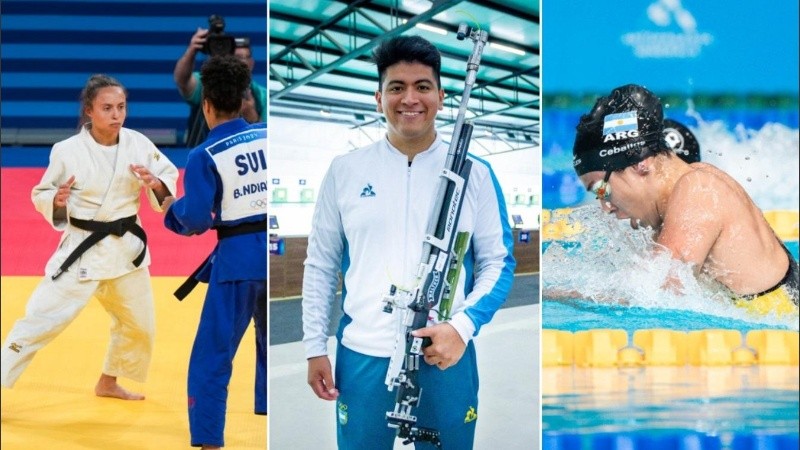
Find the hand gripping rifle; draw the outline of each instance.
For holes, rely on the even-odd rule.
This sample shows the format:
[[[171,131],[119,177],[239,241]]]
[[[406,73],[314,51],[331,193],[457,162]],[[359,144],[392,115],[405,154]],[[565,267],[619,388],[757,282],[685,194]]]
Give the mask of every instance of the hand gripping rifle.
[[[488,39],[488,32],[478,29],[470,29],[465,23],[458,27],[457,39],[462,40],[467,36],[474,42],[473,50],[467,62],[467,74],[453,133],[433,209],[430,216],[415,288],[408,290],[399,289],[393,284],[384,300],[384,312],[392,313],[394,308],[399,308],[402,317],[394,354],[391,359],[385,382],[390,391],[397,387],[395,410],[385,413],[389,427],[397,429],[397,436],[403,439],[404,444],[415,442],[430,442],[438,448],[442,448],[438,430],[416,426],[417,417],[412,414],[412,408],[418,406],[422,390],[418,382],[418,375],[423,348],[431,344],[430,338],[413,337],[410,332],[427,326],[430,312],[441,302],[439,320],[449,319],[449,309],[455,294],[462,258],[468,241],[468,233],[455,233],[472,164],[466,157],[473,128],[472,124],[464,123],[465,114],[473,85],[475,81],[483,49]]]

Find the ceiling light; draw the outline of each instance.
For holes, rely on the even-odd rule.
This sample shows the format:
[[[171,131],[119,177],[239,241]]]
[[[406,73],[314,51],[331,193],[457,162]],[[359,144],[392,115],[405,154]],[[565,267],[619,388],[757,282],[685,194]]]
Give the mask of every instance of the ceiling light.
[[[418,23],[414,27],[421,29],[438,34],[443,35],[447,35],[447,30],[439,27],[429,25],[422,23]],[[404,24],[408,22],[407,18],[400,21]]]
[[[442,35],[447,35],[447,31],[445,29],[420,23],[421,24],[416,24],[416,27],[431,32]]]
[[[520,56],[524,56],[526,54],[525,51],[516,48],[493,42],[488,43],[490,46],[499,50],[515,54]]]

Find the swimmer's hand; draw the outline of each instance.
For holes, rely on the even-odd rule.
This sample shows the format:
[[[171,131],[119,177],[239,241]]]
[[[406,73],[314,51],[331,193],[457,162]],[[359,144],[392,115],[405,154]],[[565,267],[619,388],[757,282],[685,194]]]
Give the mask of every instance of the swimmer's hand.
[[[679,277],[675,276],[668,276],[664,283],[662,285],[662,290],[674,295],[678,295],[680,296],[684,295],[684,287]]]
[[[629,301],[625,299],[613,297],[601,294],[588,295],[584,293],[574,290],[563,289],[548,287],[544,287],[542,293],[543,300],[552,301],[558,301],[568,303],[571,301],[586,299],[596,303],[620,305],[629,305]]]
[[[563,289],[548,287],[543,287],[542,296],[546,299],[550,300],[569,299],[579,299],[584,296],[579,292],[574,290]]]

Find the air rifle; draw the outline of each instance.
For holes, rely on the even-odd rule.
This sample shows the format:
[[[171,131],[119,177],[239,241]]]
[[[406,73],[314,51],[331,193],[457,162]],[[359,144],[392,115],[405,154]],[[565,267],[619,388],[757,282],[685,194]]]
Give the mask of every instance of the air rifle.
[[[469,241],[467,232],[456,233],[463,200],[472,166],[472,162],[466,158],[473,129],[472,124],[464,123],[465,115],[472,88],[475,82],[483,49],[488,39],[488,33],[483,30],[470,28],[464,23],[458,27],[457,38],[462,41],[468,36],[473,42],[473,50],[467,62],[467,74],[453,133],[444,167],[440,174],[440,181],[424,239],[422,256],[417,273],[415,288],[406,291],[392,284],[388,295],[384,297],[384,312],[391,313],[396,308],[401,316],[395,350],[390,363],[385,382],[390,390],[397,390],[394,410],[386,413],[388,426],[397,430],[397,435],[406,444],[414,442],[429,442],[442,449],[438,430],[416,426],[417,419],[411,409],[419,405],[422,389],[417,381],[424,347],[431,343],[429,338],[414,337],[410,332],[427,326],[430,314],[439,304],[439,320],[449,320],[449,311],[456,289],[463,256]]]

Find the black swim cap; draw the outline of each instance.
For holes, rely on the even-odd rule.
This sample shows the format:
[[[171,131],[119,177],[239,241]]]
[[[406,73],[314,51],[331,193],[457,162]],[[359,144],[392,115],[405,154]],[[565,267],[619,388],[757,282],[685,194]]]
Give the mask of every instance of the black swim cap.
[[[667,144],[681,159],[690,164],[701,160],[700,149],[699,144],[695,136],[689,128],[677,121],[668,118],[664,120],[664,137]]]
[[[577,132],[573,150],[573,165],[578,176],[593,171],[606,171],[623,169],[639,162],[663,149],[668,149],[663,137],[663,112],[660,100],[650,91],[640,85],[628,84],[614,89],[609,96],[599,98],[590,112],[582,116],[576,128]]]

